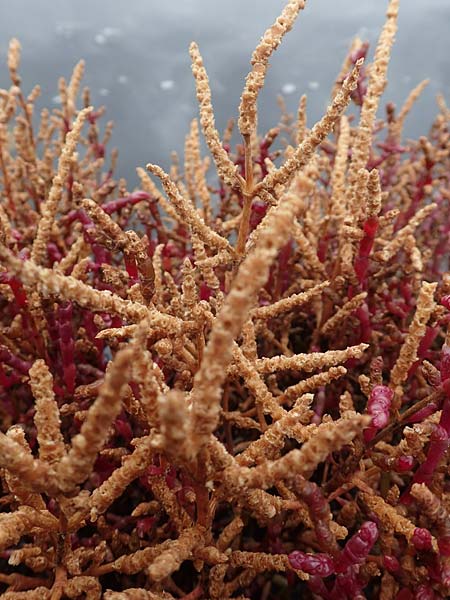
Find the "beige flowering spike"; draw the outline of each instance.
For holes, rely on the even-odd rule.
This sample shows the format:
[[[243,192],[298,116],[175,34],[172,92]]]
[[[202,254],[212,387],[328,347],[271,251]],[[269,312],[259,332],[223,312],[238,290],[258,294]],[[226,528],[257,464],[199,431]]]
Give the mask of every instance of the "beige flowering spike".
[[[230,560],[231,567],[246,567],[251,568],[258,572],[271,571],[284,571],[291,568],[288,557],[285,555],[278,555],[259,552],[235,551],[231,553]]]
[[[102,593],[102,587],[100,582],[97,577],[83,575],[71,578],[64,586],[64,594],[69,598],[75,600],[83,595],[91,600],[100,600]]]
[[[186,456],[191,454],[189,447],[188,422],[188,401],[185,393],[180,390],[168,390],[165,394],[158,395],[157,405],[161,435],[154,443],[155,447],[162,449],[170,456],[177,458]]]
[[[317,428],[317,432],[304,444],[300,450],[293,450],[277,460],[264,462],[253,469],[248,469],[240,479],[243,485],[250,487],[260,487],[266,489],[270,487],[279,479],[289,480],[298,475],[302,475],[308,479],[319,464],[333,451],[338,451],[345,445],[350,443],[371,421],[371,417],[364,415],[356,415],[349,419],[341,419],[335,422],[323,423]]]
[[[7,213],[4,207],[0,205],[0,243],[6,245],[10,244],[12,231],[11,230],[11,224],[8,217]]]
[[[280,407],[276,399],[270,391],[264,381],[254,367],[254,362],[250,361],[243,353],[241,348],[237,344],[233,346],[233,356],[235,365],[239,370],[240,374],[244,380],[245,384],[251,393],[254,395],[256,404],[261,407],[264,414],[269,414],[274,419],[278,419],[285,415],[284,409]]]
[[[369,177],[367,183],[367,207],[366,212],[367,218],[377,217],[382,209],[383,202],[386,198],[387,194],[381,192],[381,184],[379,171],[376,169],[372,169],[369,174]]]
[[[385,245],[382,251],[380,251],[379,256],[383,261],[389,261],[396,253],[400,251],[407,238],[414,233],[416,229],[420,226],[429,215],[435,211],[437,207],[436,203],[431,203],[418,210],[416,213],[403,228],[397,231],[395,237]]]
[[[424,335],[426,330],[426,326],[435,307],[434,295],[437,287],[437,283],[431,283],[423,282],[417,302],[416,312],[412,321],[406,338],[401,348],[396,362],[391,372],[390,381],[390,385],[395,392],[394,407],[398,409],[401,403],[402,385],[406,380],[408,376],[408,372],[413,363],[417,360],[417,352],[420,342]]]
[[[293,176],[297,172],[307,165],[312,158],[317,148],[333,129],[336,123],[350,102],[352,92],[355,88],[358,80],[360,68],[363,62],[361,58],[356,64],[352,72],[345,80],[340,91],[336,95],[323,118],[317,123],[313,127],[302,142],[297,148],[290,158],[288,158],[282,166],[269,173],[262,181],[255,186],[254,191],[254,195],[258,194],[259,189],[264,188],[270,191],[274,189],[277,185],[289,183]]]
[[[290,403],[298,397],[306,393],[317,389],[347,374],[347,369],[342,366],[335,366],[322,373],[317,374],[303,380],[287,388],[277,399],[280,404]]]
[[[234,187],[241,184],[241,179],[237,172],[237,168],[232,161],[224,149],[215,125],[214,113],[212,108],[211,95],[208,78],[199,49],[196,43],[192,42],[189,49],[192,62],[192,71],[195,78],[197,95],[200,111],[200,120],[205,140],[211,152],[220,178],[229,186]]]
[[[161,554],[165,549],[170,548],[170,543],[173,540],[167,540],[162,543],[139,550],[131,554],[124,554],[110,563],[101,566],[98,570],[99,574],[114,572],[123,573],[129,575],[141,572],[147,568],[155,558]]]
[[[0,549],[3,550],[18,543],[22,535],[30,533],[33,528],[37,528],[48,531],[57,532],[59,528],[58,519],[45,509],[39,511],[27,506],[23,506],[14,512],[0,514]]]
[[[191,432],[192,438],[198,449],[206,445],[211,434],[217,425],[220,411],[220,403],[221,389],[226,376],[227,368],[231,361],[233,344],[247,318],[256,298],[254,298],[266,281],[270,266],[284,240],[286,240],[292,228],[294,218],[299,208],[300,200],[293,198],[290,202],[278,206],[274,211],[271,219],[259,237],[257,245],[241,264],[230,291],[224,302],[212,329],[208,343],[205,349],[199,371],[195,375],[192,396],[192,425]]]
[[[153,199],[157,201],[157,202],[168,216],[175,220],[180,220],[181,216],[177,212],[172,205],[158,189],[146,171],[143,168],[139,167],[135,169],[140,179],[142,187],[151,197]]]
[[[232,248],[227,240],[218,234],[208,226],[194,208],[183,198],[174,182],[170,179],[169,175],[156,165],[147,164],[147,169],[149,170],[160,179],[166,193],[173,204],[176,210],[184,221],[190,228],[192,232],[196,234],[204,241],[206,245],[233,252]]]
[[[173,596],[167,592],[154,592],[146,590],[142,588],[129,588],[120,592],[106,591],[103,597],[106,600],[174,600],[174,596]]]
[[[76,146],[80,137],[82,128],[87,117],[92,110],[92,106],[81,110],[67,136],[59,159],[57,172],[53,179],[52,185],[47,200],[41,205],[41,215],[35,239],[33,243],[31,254],[32,260],[38,264],[45,263],[47,254],[47,243],[50,241],[51,231],[54,224],[59,203],[62,197],[65,181],[71,168]]]
[[[387,71],[392,47],[397,29],[397,19],[399,7],[399,0],[390,0],[386,14],[387,19],[379,38],[375,53],[374,61],[371,65],[368,86],[361,109],[361,115],[356,137],[352,145],[352,158],[349,170],[349,182],[351,187],[353,186],[359,170],[366,167],[372,142],[373,130],[380,100],[387,82]]]
[[[397,115],[392,127],[394,134],[400,138],[404,123],[407,116],[413,107],[414,104],[420,96],[424,90],[430,82],[429,78],[422,81],[411,91]]]
[[[198,260],[196,264],[198,265],[200,269],[213,269],[219,266],[227,264],[231,265],[235,259],[233,254],[232,254],[227,250],[223,250],[214,254],[213,256]]]
[[[300,145],[304,139],[307,131],[307,116],[306,109],[307,101],[307,97],[305,94],[301,96],[298,107],[297,116],[297,126],[296,145]]]
[[[236,245],[236,250],[239,256],[244,255],[245,245],[249,230],[252,200],[254,193],[254,168],[252,155],[253,151],[252,146],[255,140],[251,138],[256,134],[257,126],[257,101],[259,92],[263,87],[268,65],[268,61],[273,51],[277,49],[285,33],[291,29],[297,15],[305,5],[305,0],[290,0],[286,5],[281,14],[270,28],[266,31],[251,58],[252,69],[247,77],[240,104],[238,125],[244,141],[245,183],[243,187],[243,206]]]
[[[8,50],[7,59],[8,68],[10,72],[11,79],[16,86],[20,86],[20,78],[17,72],[20,64],[21,52],[21,44],[16,38],[12,38],[10,41]]]
[[[169,488],[164,476],[156,476],[151,478],[149,482],[153,495],[158,501],[162,509],[163,509],[178,532],[180,532],[192,526],[192,520],[184,508],[180,504],[177,498],[175,491]]]
[[[87,245],[84,239],[83,235],[80,235],[73,244],[70,248],[67,253],[59,262],[55,262],[52,268],[56,271],[63,274],[69,269],[75,265],[79,259],[80,255],[87,249]]]
[[[151,579],[155,581],[161,581],[177,570],[183,561],[189,559],[196,548],[204,544],[204,537],[205,533],[203,529],[199,526],[183,531],[176,540],[170,540],[168,546],[153,562],[148,569],[148,573]]]
[[[134,260],[139,272],[140,285],[142,294],[147,304],[149,304],[153,295],[154,289],[154,271],[152,261],[147,252],[147,249],[142,239],[133,231],[128,231],[124,232],[120,226],[97,204],[92,199],[83,199],[81,205],[91,218],[97,227],[98,232],[109,249],[113,251],[121,251],[128,257]]]
[[[278,47],[286,33],[291,29],[298,14],[305,6],[305,0],[290,0],[285,6],[280,15],[269,29],[267,29],[253,53],[251,59],[252,69],[247,76],[245,86],[243,91],[239,108],[239,118],[238,123],[239,129],[242,135],[251,135],[256,133],[257,121],[257,102],[259,91],[262,89],[269,64],[268,62],[271,55]]]
[[[229,524],[224,527],[219,536],[217,542],[217,548],[221,551],[225,551],[230,545],[235,537],[239,535],[244,527],[244,523],[240,516],[236,516]]]
[[[26,479],[13,473],[14,471],[5,470],[4,476],[7,487],[20,504],[30,506],[38,510],[46,509],[46,506],[41,494],[31,491],[27,483]],[[14,442],[16,442],[29,457],[32,457],[31,449],[26,439],[25,432],[23,428],[17,424],[8,429],[6,436]]]
[[[184,179],[186,183],[186,189],[187,195],[194,208],[196,207],[196,200],[197,202],[194,180],[194,170],[193,147],[193,127],[194,119],[191,123],[190,132],[185,136],[184,153]]]
[[[20,479],[22,485],[32,491],[39,493],[45,491],[50,493],[55,490],[55,482],[54,473],[49,464],[38,459],[34,459],[32,455],[18,443],[0,431],[0,467],[5,469],[14,476]]]
[[[46,462],[53,463],[58,462],[65,454],[65,448],[64,441],[61,431],[61,421],[58,407],[53,390],[53,378],[46,364],[43,360],[39,359],[34,363],[29,372],[30,376],[30,384],[36,403],[36,409],[34,420],[37,431],[37,438],[39,445],[39,453],[40,459]]]
[[[108,436],[110,427],[121,410],[122,402],[122,396],[125,391],[133,355],[129,348],[124,348],[117,353],[110,365],[96,400],[89,410],[86,418],[79,433],[73,438],[71,447],[67,455],[60,462],[57,469],[58,485],[62,491],[68,492],[84,481],[91,472],[95,461]]]
[[[176,331],[182,328],[183,322],[179,319],[170,315],[164,314],[154,309],[147,309],[144,305],[124,299],[108,291],[99,291],[71,276],[64,276],[51,270],[36,265],[30,261],[25,262],[13,256],[7,249],[0,245],[0,257],[17,276],[28,286],[36,286],[42,296],[47,297],[57,293],[61,299],[72,300],[82,306],[97,311],[117,314],[132,321],[138,321],[148,317],[152,326],[165,328],[170,331]]]
[[[129,345],[133,354],[132,369],[132,376],[134,380],[138,385],[141,393],[139,401],[149,425],[153,427],[159,424],[159,420],[157,408],[157,399],[159,394],[168,390],[164,380],[164,376],[157,364],[154,362],[151,354],[147,349],[147,339],[150,332],[150,328],[148,322],[142,321],[135,329],[133,333],[133,339]]]
[[[351,316],[354,311],[362,305],[367,297],[367,292],[362,292],[348,301],[331,317],[324,323],[321,329],[321,333],[324,335],[331,335],[347,318]]]
[[[320,276],[326,277],[326,272],[324,266],[320,261],[315,250],[300,224],[296,223],[294,226],[294,239],[301,254],[302,260],[308,267],[312,274],[314,274],[316,278]]]
[[[84,75],[85,67],[85,60],[80,60],[75,66],[73,70],[71,78],[68,86],[67,93],[68,107],[71,115],[76,109],[76,101],[79,91],[82,79]]]
[[[251,315],[253,319],[258,319],[265,320],[276,317],[285,312],[290,311],[308,302],[320,294],[325,289],[329,286],[329,281],[325,281],[303,292],[282,299],[269,305],[256,308],[251,311]]]
[[[31,590],[23,591],[7,591],[2,594],[3,598],[2,600],[51,600],[51,590],[46,587],[42,586],[37,586]]]
[[[147,237],[140,238],[136,232],[132,230],[125,233],[128,241],[127,248],[128,253],[134,260],[138,269],[140,290],[145,303],[148,307],[151,304],[155,289],[155,276],[152,259],[149,257],[147,246]]]
[[[111,216],[103,210],[104,209],[91,199],[86,198],[81,201],[81,206],[92,219],[102,237],[106,238],[108,243],[109,249],[116,249],[119,251],[123,251],[127,249],[128,244],[128,240],[125,233],[117,223],[113,220]]]
[[[370,345],[363,343],[356,346],[350,346],[344,350],[330,350],[324,353],[314,352],[289,356],[277,356],[270,358],[261,358],[256,360],[254,367],[257,372],[265,374],[272,373],[283,370],[302,370],[308,372],[322,368],[336,365],[342,363],[351,358],[360,358]],[[237,369],[231,368],[229,374],[235,374]]]
[[[334,165],[331,177],[332,194],[330,203],[331,215],[339,222],[345,217],[345,186],[348,157],[348,153],[350,141],[350,128],[347,116],[342,116],[340,122],[340,128],[336,154]]]
[[[199,132],[197,119],[193,119],[191,127],[192,143],[193,177],[195,188],[202,207],[203,218],[208,225],[211,221],[212,216],[211,203],[211,197],[206,178],[206,174],[208,166],[201,158]]]
[[[421,508],[434,524],[440,529],[442,536],[447,535],[447,532],[450,525],[450,516],[442,500],[435,495],[427,486],[425,483],[420,484],[414,483],[411,488],[411,494],[418,502]]]
[[[138,441],[136,448],[132,454],[126,456],[122,462],[121,466],[114,471],[110,477],[94,490],[83,512],[86,514],[90,513],[90,521],[96,521],[99,515],[103,514],[115,500],[124,492],[126,488],[132,481],[141,476],[153,459],[152,438],[148,437]],[[68,523],[70,528],[71,522]]]
[[[338,90],[341,83],[351,69],[353,65],[352,56],[364,49],[366,43],[361,40],[357,35],[352,41],[343,62],[338,76],[335,84],[332,91],[332,97],[336,94]]]
[[[128,325],[123,327],[115,328],[107,328],[102,330],[96,334],[96,339],[118,338],[118,339],[132,336],[136,332],[137,325]]]
[[[394,529],[398,533],[406,537],[409,543],[415,533],[416,525],[397,511],[394,507],[389,505],[384,499],[376,495],[370,495],[366,493],[360,492],[359,495],[368,508],[375,513],[380,520],[386,523]],[[435,552],[438,548],[436,539],[432,535],[432,545]]]
[[[303,429],[303,425],[309,421],[311,411],[310,406],[314,397],[312,394],[306,394],[299,398],[292,409],[269,427],[259,439],[249,445],[244,452],[237,457],[237,461],[240,465],[249,466],[254,462],[260,463],[264,460],[272,460],[277,457],[285,442],[285,437],[297,438],[297,432]]]

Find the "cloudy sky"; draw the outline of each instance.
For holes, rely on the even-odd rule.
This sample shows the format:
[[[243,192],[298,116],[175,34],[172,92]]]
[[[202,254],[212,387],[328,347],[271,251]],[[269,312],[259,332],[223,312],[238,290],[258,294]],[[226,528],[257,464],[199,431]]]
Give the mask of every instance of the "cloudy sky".
[[[57,0],[0,0],[4,8],[0,22],[0,58],[4,66],[0,70],[0,86],[9,86],[5,64],[8,40],[15,35],[23,45],[22,73],[25,90],[38,82],[42,85],[42,105],[57,106],[57,82],[60,75],[69,76],[72,68],[79,58],[84,58],[87,64],[85,84],[90,86],[94,103],[108,106],[107,118],[116,122],[113,140],[120,152],[119,172],[135,182],[134,167],[150,161],[167,166],[171,149],[181,150],[190,119],[196,115],[195,94],[187,51],[190,40],[198,41],[210,77],[218,126],[223,127],[229,117],[235,115],[251,52],[266,27],[270,25],[284,4],[281,0],[129,0]],[[332,84],[351,41],[355,34],[374,43],[382,26],[387,0],[308,0],[306,8],[272,60],[266,88],[261,98],[261,129],[267,129],[277,122],[276,94],[284,92],[289,109],[295,110],[300,95],[307,91],[309,99],[309,125],[320,116],[326,104]],[[408,125],[408,134],[425,134],[435,112],[434,96],[441,90],[450,102],[450,2],[446,0],[403,0],[401,4],[398,35],[389,72],[390,83],[385,98],[401,104],[411,88],[428,76],[431,82]]]

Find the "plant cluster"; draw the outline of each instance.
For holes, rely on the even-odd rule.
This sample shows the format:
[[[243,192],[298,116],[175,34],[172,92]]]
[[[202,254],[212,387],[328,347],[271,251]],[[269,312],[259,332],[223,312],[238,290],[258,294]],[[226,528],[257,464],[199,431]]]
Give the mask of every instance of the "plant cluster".
[[[355,40],[336,80],[329,109],[318,123],[308,129],[305,97],[301,98],[296,118],[284,112],[279,125],[262,137],[257,134],[257,102],[272,54],[305,6],[305,0],[290,0],[255,49],[239,107],[240,144],[232,145],[233,121],[220,137],[215,125],[208,77],[196,43],[190,49],[200,111],[186,138],[184,162],[174,156],[169,174],[154,164],[137,170],[142,189],[129,192],[125,180],[115,178],[116,153],[107,151],[112,125],[99,126],[104,110],[91,108],[88,89],[78,101],[84,66],[80,61],[68,82],[60,79],[61,108],[42,112],[38,129],[33,113],[39,87],[24,96],[19,75],[20,45],[12,39],[7,60],[13,86],[0,92],[0,477],[0,589],[2,599],[211,600],[315,598],[327,600],[364,599],[428,600],[446,598],[450,592],[450,497],[448,455],[450,435],[450,277],[448,273],[450,217],[449,111],[442,98],[428,138],[403,140],[403,122],[427,82],[417,85],[399,111],[389,103],[382,121],[377,116],[396,28],[399,0],[391,0],[371,65],[367,65],[368,44]],[[211,154],[201,156],[200,128]]]

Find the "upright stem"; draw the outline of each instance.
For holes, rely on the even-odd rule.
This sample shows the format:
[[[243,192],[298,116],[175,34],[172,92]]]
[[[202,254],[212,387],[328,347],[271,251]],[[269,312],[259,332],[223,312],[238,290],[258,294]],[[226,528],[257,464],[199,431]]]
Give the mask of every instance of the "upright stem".
[[[51,589],[51,593],[50,600],[60,600],[63,594],[64,587],[67,582],[67,572],[64,566],[58,565],[55,570],[55,577],[53,585]]]
[[[0,168],[2,172],[3,176],[3,182],[4,186],[5,194],[7,198],[9,207],[12,214],[15,215],[16,211],[12,195],[11,187],[10,183],[9,176],[3,154],[3,149],[0,141]]]
[[[251,144],[251,138],[250,134],[243,134],[244,142],[245,174],[245,187],[243,191],[243,205],[236,249],[238,255],[243,256],[245,249],[245,244],[247,239],[249,228],[254,185],[253,180],[253,170]]]
[[[35,143],[33,130],[33,126],[31,117],[27,108],[27,103],[21,91],[18,95],[20,105],[23,111],[25,119],[28,125],[31,146],[34,152],[35,150]],[[34,162],[36,165],[36,158],[35,153],[33,153],[34,157]]]

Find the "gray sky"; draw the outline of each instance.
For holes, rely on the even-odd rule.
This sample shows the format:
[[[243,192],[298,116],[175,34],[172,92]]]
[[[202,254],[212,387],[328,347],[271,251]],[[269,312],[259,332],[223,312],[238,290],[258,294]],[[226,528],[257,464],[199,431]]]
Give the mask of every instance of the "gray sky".
[[[42,104],[57,106],[57,82],[60,75],[68,76],[79,57],[87,61],[85,84],[91,86],[94,103],[107,105],[107,119],[113,119],[116,125],[113,142],[120,150],[119,173],[135,182],[134,167],[150,161],[167,166],[171,149],[181,150],[190,120],[197,112],[188,52],[189,42],[194,39],[199,43],[211,81],[218,126],[222,128],[230,116],[235,116],[244,79],[249,67],[250,55],[264,30],[278,14],[285,2],[279,0],[177,0],[131,0],[127,3],[117,0],[0,0],[2,15],[0,22],[0,56],[4,66],[8,41],[12,36],[19,37],[23,47],[22,72],[25,90],[39,82],[42,86]],[[351,39],[357,34],[374,43],[383,23],[387,0],[308,0],[306,8],[274,56],[260,104],[262,131],[274,125],[278,117],[276,95],[284,90],[289,108],[294,111],[300,95],[306,91],[309,101],[309,124],[320,117]],[[402,0],[400,9],[399,30],[389,72],[390,84],[384,98],[399,104],[419,81],[429,76],[431,81],[408,124],[407,130],[410,135],[425,134],[435,113],[434,97],[439,90],[450,100],[450,0]],[[0,71],[0,86],[8,85],[6,65]]]

